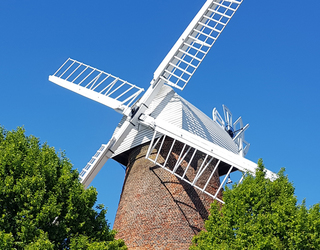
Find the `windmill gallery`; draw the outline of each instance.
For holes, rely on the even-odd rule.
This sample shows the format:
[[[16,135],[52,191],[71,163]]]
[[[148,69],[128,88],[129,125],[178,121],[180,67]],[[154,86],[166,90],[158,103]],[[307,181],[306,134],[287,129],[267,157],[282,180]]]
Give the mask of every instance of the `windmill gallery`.
[[[222,189],[231,173],[235,171],[255,173],[256,164],[244,158],[250,146],[244,139],[244,133],[248,126],[244,126],[240,116],[233,124],[231,111],[224,105],[224,121],[215,108],[210,118],[176,93],[173,88],[183,90],[221,33],[241,4],[243,0],[207,0],[178,40],[155,71],[149,87],[142,96],[143,89],[110,74],[69,58],[53,75],[49,76],[50,81],[67,89],[110,107],[123,115],[111,138],[107,144],[103,144],[85,167],[80,174],[81,181],[86,188],[110,158],[126,166],[126,175],[115,221],[114,227],[118,232],[117,237],[124,239],[129,249],[188,249],[192,237],[204,228],[204,221],[208,216],[210,204],[215,199],[223,204]],[[273,180],[274,174],[267,170],[267,177]]]

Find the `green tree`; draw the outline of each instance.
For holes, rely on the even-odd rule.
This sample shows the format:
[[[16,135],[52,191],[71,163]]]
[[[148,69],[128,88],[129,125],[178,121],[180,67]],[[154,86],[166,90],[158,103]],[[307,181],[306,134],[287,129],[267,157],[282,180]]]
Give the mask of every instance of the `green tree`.
[[[320,249],[320,207],[317,203],[309,209],[307,209],[304,201],[301,205],[297,205],[297,200],[294,194],[294,188],[287,178],[284,174],[284,170],[280,171],[277,179],[273,182],[265,178],[264,166],[261,159],[259,162],[255,177],[248,174],[240,185],[233,185],[232,189],[225,188],[224,197],[225,204],[221,205],[215,202],[211,206],[210,215],[205,224],[206,231],[203,231],[193,238],[193,245],[189,248],[193,250],[206,249]]]
[[[114,240],[115,232],[110,229],[105,217],[106,211],[102,204],[93,209],[97,198],[97,191],[92,187],[85,190],[78,179],[78,172],[72,169],[72,165],[62,152],[59,156],[53,148],[46,144],[40,145],[39,140],[33,136],[26,136],[23,128],[11,131],[7,131],[0,126],[0,249],[95,249],[126,249],[123,240]]]

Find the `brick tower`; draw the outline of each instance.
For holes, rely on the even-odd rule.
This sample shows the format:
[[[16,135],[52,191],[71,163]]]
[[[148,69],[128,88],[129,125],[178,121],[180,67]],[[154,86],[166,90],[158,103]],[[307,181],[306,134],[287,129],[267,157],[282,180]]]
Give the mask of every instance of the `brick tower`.
[[[187,183],[178,179],[176,176],[155,165],[145,157],[149,145],[147,144],[132,149],[128,154],[128,163],[121,197],[114,225],[114,229],[118,231],[117,237],[125,240],[125,242],[129,249],[188,249],[191,243],[192,237],[200,231],[204,229],[204,220],[208,218],[210,205],[213,201],[213,198],[197,190]],[[192,169],[196,170],[201,164],[203,160],[203,154],[197,154],[193,159],[191,163]],[[212,192],[218,188],[220,183],[217,173],[211,180],[208,189]],[[171,153],[170,157],[174,162],[182,149],[182,144],[177,144]],[[182,171],[188,163],[185,160],[180,167]],[[161,158],[166,159],[165,152],[160,152]],[[156,148],[150,157],[154,157],[157,150]],[[170,139],[165,142],[169,146],[171,142]],[[204,176],[210,174],[209,170]],[[221,198],[221,192],[218,197]]]

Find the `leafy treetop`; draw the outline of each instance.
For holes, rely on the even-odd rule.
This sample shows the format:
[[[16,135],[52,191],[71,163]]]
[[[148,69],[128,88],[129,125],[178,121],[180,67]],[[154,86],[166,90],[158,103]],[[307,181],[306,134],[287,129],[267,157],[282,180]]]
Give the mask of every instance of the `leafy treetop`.
[[[248,174],[240,185],[233,185],[232,189],[225,188],[224,197],[225,204],[220,206],[217,202],[212,204],[209,217],[205,224],[206,231],[203,231],[193,238],[193,244],[190,248],[191,250],[210,249],[320,249],[320,205],[316,204],[309,209],[307,209],[304,201],[301,205],[297,205],[297,200],[294,194],[294,188],[285,175],[283,168],[279,173],[277,179],[273,182],[265,178],[264,166],[262,160],[259,160],[255,177]]]
[[[126,249],[123,240],[114,240],[115,232],[110,229],[105,217],[106,211],[102,204],[93,209],[97,198],[97,191],[91,187],[85,190],[78,179],[78,172],[72,169],[72,165],[63,153],[59,156],[54,149],[46,144],[41,146],[38,139],[33,136],[26,136],[23,128],[11,131],[7,131],[0,126],[0,249]]]

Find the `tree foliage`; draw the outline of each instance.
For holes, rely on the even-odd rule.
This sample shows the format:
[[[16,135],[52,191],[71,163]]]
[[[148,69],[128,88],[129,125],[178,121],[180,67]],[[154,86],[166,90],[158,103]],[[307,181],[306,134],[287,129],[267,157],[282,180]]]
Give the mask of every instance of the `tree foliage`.
[[[0,249],[126,249],[123,240],[114,240],[115,232],[111,230],[105,218],[106,211],[101,204],[93,209],[98,195],[94,188],[84,189],[78,178],[78,172],[72,169],[72,165],[62,152],[59,156],[53,148],[45,144],[41,146],[38,139],[33,136],[26,136],[23,127],[12,131],[8,131],[0,127]]]
[[[280,171],[277,179],[273,182],[265,178],[264,166],[261,159],[259,161],[255,177],[248,174],[240,185],[235,185],[230,189],[226,188],[224,195],[225,205],[220,205],[216,202],[212,204],[209,217],[205,224],[206,231],[203,231],[193,238],[192,250],[209,249],[320,249],[320,205],[316,204],[307,210],[304,201],[301,205],[297,205],[297,200],[294,194],[294,188],[292,184],[284,174],[284,170]]]

